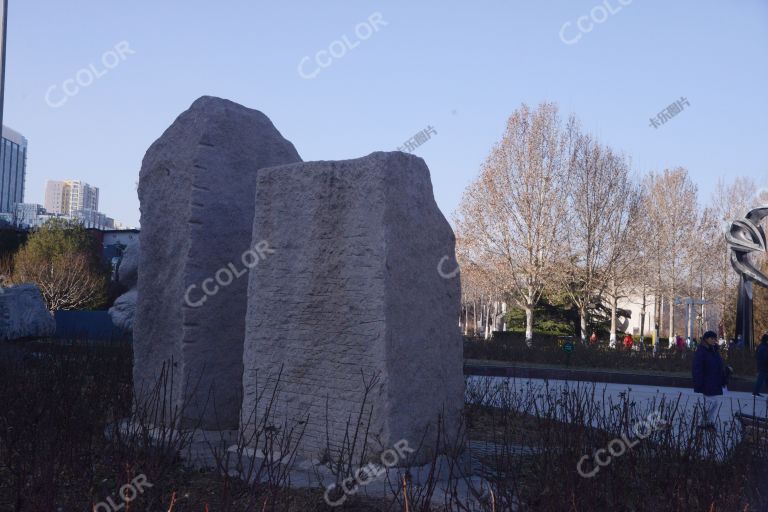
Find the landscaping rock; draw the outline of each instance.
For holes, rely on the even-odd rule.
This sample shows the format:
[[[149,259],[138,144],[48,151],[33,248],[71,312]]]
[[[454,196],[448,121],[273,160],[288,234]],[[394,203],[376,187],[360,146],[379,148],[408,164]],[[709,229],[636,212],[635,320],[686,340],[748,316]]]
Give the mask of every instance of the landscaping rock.
[[[306,421],[298,452],[304,458],[333,456],[360,426],[357,439],[359,455],[370,412],[372,421],[367,441],[369,455],[396,448],[403,441],[416,448],[423,442],[427,449],[435,447],[438,415],[442,414],[451,435],[459,423],[463,403],[462,342],[457,323],[460,305],[460,286],[455,257],[455,236],[435,202],[428,168],[422,159],[411,155],[379,152],[356,160],[299,163],[260,170],[257,179],[253,242],[268,241],[274,253],[251,270],[245,338],[242,427],[248,433],[273,408],[266,421],[277,428]],[[366,399],[364,381],[373,384]],[[270,404],[273,389],[278,389],[274,403]]]
[[[133,326],[138,295],[138,289],[134,288],[117,298],[113,306],[108,312],[113,324],[124,332],[129,333],[133,331]]]
[[[153,386],[164,367],[173,370],[173,389],[168,411],[180,410],[179,426],[193,425],[212,430],[237,428],[240,412],[247,282],[242,261],[250,246],[257,172],[260,168],[302,161],[293,145],[283,137],[265,115],[227,100],[206,96],[195,101],[150,147],[143,160],[138,191],[141,210],[141,248],[139,260],[138,297],[134,327],[134,383],[140,396]]]
[[[138,298],[137,284],[138,280],[138,270],[140,247],[140,243],[138,239],[126,247],[121,258],[117,271],[117,281],[121,284],[129,288],[129,291],[118,297],[115,301],[114,305],[109,310],[109,314],[113,324],[124,332],[129,333],[133,332],[133,327],[136,305]]]
[[[139,239],[127,246],[123,253],[117,272],[118,278],[118,282],[130,289],[137,285],[138,277],[138,272],[140,245]]]
[[[51,336],[55,333],[56,325],[54,318],[48,310],[40,291],[35,284],[22,284],[6,288],[0,288],[0,340],[5,341],[31,337],[46,337]]]

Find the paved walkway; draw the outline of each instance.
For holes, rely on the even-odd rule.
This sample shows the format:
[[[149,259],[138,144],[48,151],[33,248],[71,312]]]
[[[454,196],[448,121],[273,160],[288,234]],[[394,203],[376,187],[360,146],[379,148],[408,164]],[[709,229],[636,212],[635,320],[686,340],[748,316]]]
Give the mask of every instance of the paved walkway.
[[[529,404],[533,401],[546,408],[546,395],[551,405],[552,397],[559,397],[565,390],[587,393],[595,407],[599,408],[601,403],[605,414],[625,400],[636,403],[635,408],[639,416],[661,409],[665,411],[663,415],[667,417],[670,407],[676,407],[678,419],[675,430],[689,425],[694,415],[694,410],[702,401],[702,395],[694,393],[690,388],[684,388],[608,383],[592,383],[576,381],[508,377],[468,376],[468,388],[495,389],[504,388],[522,398],[527,399]],[[738,425],[734,416],[737,413],[768,419],[768,397],[753,397],[751,393],[727,391],[720,401],[717,430],[722,431]],[[498,395],[489,394],[483,401],[489,405],[499,405]]]
[[[467,359],[464,363],[464,374],[469,375],[506,377],[533,379],[546,379],[570,381],[598,382],[645,386],[690,389],[691,385],[691,377],[689,373],[649,372],[633,372],[617,370],[554,366],[516,362]],[[751,391],[755,380],[735,377],[731,379],[731,389],[735,391]]]

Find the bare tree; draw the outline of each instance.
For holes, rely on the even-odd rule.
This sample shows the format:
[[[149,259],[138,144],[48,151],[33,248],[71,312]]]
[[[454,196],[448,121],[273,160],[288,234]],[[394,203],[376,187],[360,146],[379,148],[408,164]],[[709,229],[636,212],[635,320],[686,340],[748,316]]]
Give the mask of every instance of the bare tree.
[[[607,271],[609,280],[606,295],[609,301],[611,309],[610,346],[616,347],[617,333],[618,301],[623,298],[633,295],[639,291],[641,298],[641,336],[640,343],[644,343],[644,333],[643,328],[647,303],[647,286],[645,281],[647,266],[643,247],[646,240],[645,222],[642,213],[642,206],[645,202],[645,196],[643,190],[631,178],[627,177],[626,190],[627,196],[615,221],[611,226],[609,246],[614,254],[612,262]],[[638,279],[639,274],[644,277]]]
[[[83,309],[102,306],[106,300],[109,271],[108,267],[100,262],[96,240],[78,222],[55,219],[48,222],[30,235],[26,243],[14,256],[12,279],[13,283],[35,283],[40,289],[49,310]]]
[[[661,298],[666,295],[669,316],[668,323],[668,335],[670,347],[674,342],[675,330],[675,300],[681,280],[680,275],[687,252],[691,249],[690,240],[699,212],[697,187],[690,179],[687,171],[683,168],[666,169],[660,174],[651,173],[646,179],[645,184],[647,192],[646,211],[650,220],[650,246],[657,282],[655,288],[656,304],[656,326],[661,323]]]
[[[598,143],[589,135],[580,135],[576,141],[571,161],[571,175],[564,245],[558,271],[553,273],[558,282],[558,288],[565,291],[579,312],[581,341],[586,342],[587,337],[588,311],[593,303],[602,302],[607,286],[612,285],[613,322],[614,342],[616,324],[615,313],[619,274],[619,264],[622,257],[627,258],[629,227],[636,216],[637,206],[635,202],[636,192],[631,180],[628,162],[625,157]]]
[[[514,301],[526,314],[526,339],[529,344],[533,341],[533,314],[551,270],[565,230],[564,221],[569,174],[569,159],[576,129],[575,122],[572,118],[564,125],[561,121],[556,105],[544,103],[533,112],[524,104],[510,116],[503,138],[494,147],[481,169],[480,175],[466,190],[456,215],[457,232],[459,240],[473,240],[476,258],[500,263],[498,270],[499,288],[509,293]]]
[[[14,281],[21,283],[31,282],[37,284],[50,311],[78,309],[85,309],[99,304],[104,301],[106,290],[106,278],[105,274],[94,269],[89,256],[82,254],[72,254],[65,257],[58,257],[46,262],[26,257],[23,253],[15,259]]]

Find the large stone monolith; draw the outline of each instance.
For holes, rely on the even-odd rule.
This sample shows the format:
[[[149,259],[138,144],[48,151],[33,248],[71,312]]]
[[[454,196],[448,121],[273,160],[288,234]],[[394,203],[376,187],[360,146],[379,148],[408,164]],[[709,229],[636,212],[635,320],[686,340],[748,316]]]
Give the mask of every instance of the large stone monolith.
[[[268,240],[276,255],[251,270],[245,340],[242,425],[247,432],[263,421],[268,407],[274,408],[266,422],[280,429],[308,421],[297,453],[309,458],[338,454],[347,432],[350,446],[360,418],[366,425],[370,412],[372,423],[368,438],[368,453],[385,450],[404,439],[413,448],[423,441],[428,448],[434,447],[438,416],[442,413],[450,431],[456,430],[463,404],[462,343],[459,331],[460,285],[455,260],[455,235],[435,203],[428,168],[421,158],[397,152],[372,154],[364,158],[345,161],[309,162],[264,169],[258,172],[253,241]],[[365,382],[373,382],[362,416]],[[358,434],[358,455],[367,426],[362,424]],[[277,398],[271,398],[276,385]]]
[[[139,262],[138,299],[134,329],[134,383],[138,394],[144,398],[155,384],[164,366],[172,361],[173,386],[169,409],[183,410],[180,426],[198,425],[204,429],[231,429],[237,427],[242,394],[242,360],[248,267],[258,259],[254,254],[268,255],[262,246],[258,253],[250,248],[257,172],[259,168],[302,161],[293,145],[283,137],[264,114],[229,101],[212,97],[202,97],[177,119],[147,151],[140,171],[139,194],[141,209],[141,246]]]

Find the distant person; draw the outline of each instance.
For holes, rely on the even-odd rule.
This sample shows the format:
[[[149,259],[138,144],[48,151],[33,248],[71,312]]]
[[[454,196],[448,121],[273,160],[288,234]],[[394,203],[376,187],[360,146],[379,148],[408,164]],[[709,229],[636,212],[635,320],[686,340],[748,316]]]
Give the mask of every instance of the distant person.
[[[703,394],[704,402],[704,416],[701,428],[714,429],[721,398],[723,394],[723,389],[727,384],[726,367],[719,353],[716,333],[708,330],[704,335],[701,343],[696,350],[693,361],[692,370],[693,386],[694,392]]]
[[[768,379],[768,333],[762,335],[761,341],[757,348],[756,355],[756,367],[758,373],[753,393],[754,396],[762,396],[760,392]]]
[[[590,346],[594,346],[597,344],[598,340],[597,334],[594,330],[591,336],[590,335],[589,342]]]
[[[744,341],[741,334],[739,334],[736,339],[735,348],[740,350],[744,348]]]
[[[685,341],[682,337],[678,335],[676,338],[676,346],[678,354],[683,355],[684,355],[686,349],[686,345]]]
[[[634,340],[631,334],[627,333],[623,341],[624,346],[626,350],[631,350],[634,344]]]

